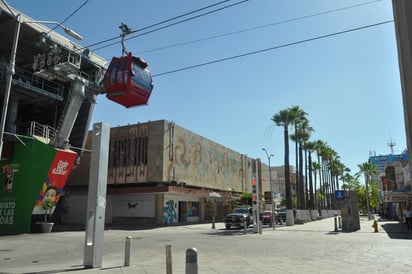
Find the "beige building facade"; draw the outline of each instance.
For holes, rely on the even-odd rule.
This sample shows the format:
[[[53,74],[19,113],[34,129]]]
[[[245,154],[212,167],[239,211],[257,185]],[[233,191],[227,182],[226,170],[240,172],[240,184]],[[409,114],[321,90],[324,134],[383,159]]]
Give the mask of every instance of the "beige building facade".
[[[257,177],[261,195],[271,187],[262,178],[268,177],[268,167],[260,162],[260,159],[253,159],[219,144],[179,126],[172,121],[160,120],[111,128],[107,184],[106,223],[147,224],[165,225],[179,223],[185,223],[211,221],[213,217],[220,219],[230,212],[239,201],[241,195],[246,192],[251,192],[251,185],[252,175]],[[83,224],[86,219],[85,212],[87,197],[87,188],[89,180],[89,169],[91,141],[89,136],[87,140],[86,149],[81,158],[81,162],[73,171],[68,181],[61,207],[61,222],[71,224]]]

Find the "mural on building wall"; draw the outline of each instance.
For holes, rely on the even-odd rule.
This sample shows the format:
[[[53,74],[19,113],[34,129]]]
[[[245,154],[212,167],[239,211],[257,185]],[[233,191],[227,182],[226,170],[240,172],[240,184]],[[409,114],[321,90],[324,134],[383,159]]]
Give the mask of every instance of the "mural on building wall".
[[[163,207],[163,224],[172,224],[177,222],[177,215],[176,211],[177,203],[174,202],[174,200],[169,200],[167,201],[166,201]]]
[[[247,174],[242,168],[242,155],[198,135],[194,134],[189,131],[176,127],[173,145],[174,153],[169,163],[168,174],[170,181],[185,182],[189,184],[210,187],[217,187],[227,189],[235,188],[239,191],[242,179],[248,178]],[[249,166],[248,163],[244,164],[246,170]]]
[[[187,211],[188,217],[198,217],[199,215],[199,202],[188,202],[187,209],[189,210]]]

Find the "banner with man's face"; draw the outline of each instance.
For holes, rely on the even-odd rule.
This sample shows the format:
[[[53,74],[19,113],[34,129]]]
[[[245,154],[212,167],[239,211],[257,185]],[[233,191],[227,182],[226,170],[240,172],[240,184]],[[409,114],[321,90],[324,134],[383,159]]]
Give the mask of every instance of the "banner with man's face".
[[[31,138],[24,138],[22,142],[16,142],[14,146],[14,151],[12,159],[0,161],[0,233],[12,234],[27,233],[31,231],[31,222],[32,214],[45,214],[44,203],[51,203],[55,206],[59,199],[75,161],[77,153],[67,150],[59,150],[38,140]]]

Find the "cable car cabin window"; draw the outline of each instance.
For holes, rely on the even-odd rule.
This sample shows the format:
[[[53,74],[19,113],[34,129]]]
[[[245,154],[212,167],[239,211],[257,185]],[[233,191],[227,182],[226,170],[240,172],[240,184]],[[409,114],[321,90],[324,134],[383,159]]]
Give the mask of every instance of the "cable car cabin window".
[[[126,59],[120,59],[118,65],[118,67],[113,70],[117,72],[117,83],[121,83],[126,84],[128,79],[128,75],[129,71],[128,66],[128,60]]]
[[[153,85],[152,87],[152,82],[150,73],[146,66],[144,69],[140,64],[133,63],[132,66],[132,81],[133,83],[138,85],[142,88],[147,91],[152,91]]]

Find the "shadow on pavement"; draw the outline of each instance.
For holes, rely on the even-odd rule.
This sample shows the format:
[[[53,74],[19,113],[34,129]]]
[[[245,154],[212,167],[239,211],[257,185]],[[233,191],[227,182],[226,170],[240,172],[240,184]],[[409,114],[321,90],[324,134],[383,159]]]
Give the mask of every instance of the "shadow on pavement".
[[[408,230],[407,225],[399,222],[387,222],[385,223],[380,225],[382,228],[388,235],[391,239],[408,239],[412,240],[412,230]]]
[[[40,274],[38,273],[47,274],[55,274],[59,273],[70,272],[83,271],[89,269],[82,266],[77,267],[68,269],[60,269],[44,271],[36,272],[26,272],[21,274]]]

